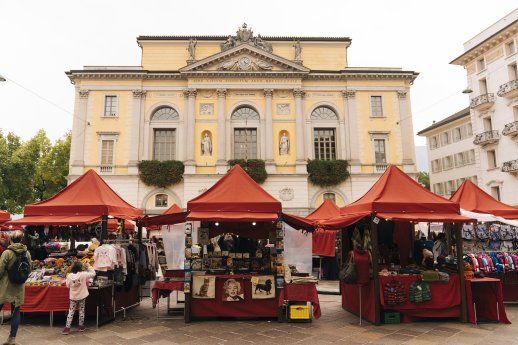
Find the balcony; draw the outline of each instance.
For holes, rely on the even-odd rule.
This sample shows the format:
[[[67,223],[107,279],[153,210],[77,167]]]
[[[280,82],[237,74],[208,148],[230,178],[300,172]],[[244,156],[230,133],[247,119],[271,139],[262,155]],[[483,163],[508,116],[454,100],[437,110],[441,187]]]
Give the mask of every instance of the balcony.
[[[498,96],[508,98],[506,99],[511,99],[517,96],[518,94],[518,79],[507,82],[507,83],[500,85],[499,89],[497,93]]]
[[[517,159],[509,161],[505,162],[504,161],[501,171],[503,172],[507,172],[513,174],[518,174],[518,159]]]
[[[388,168],[389,164],[385,163],[376,163],[375,166],[375,172],[378,173],[383,173]]]
[[[499,141],[500,137],[499,132],[495,130],[493,131],[487,131],[476,135],[474,141],[472,142],[476,145],[482,145],[482,146],[495,143]]]
[[[100,165],[99,168],[99,174],[104,175],[110,175],[114,173],[114,166],[112,165]]]
[[[518,121],[514,121],[516,122],[509,123],[505,125],[503,130],[502,131],[502,135],[509,136],[513,137],[518,136]]]
[[[491,107],[494,103],[495,101],[495,97],[493,93],[486,93],[472,99],[470,103],[470,108],[478,111],[482,111],[487,109]]]

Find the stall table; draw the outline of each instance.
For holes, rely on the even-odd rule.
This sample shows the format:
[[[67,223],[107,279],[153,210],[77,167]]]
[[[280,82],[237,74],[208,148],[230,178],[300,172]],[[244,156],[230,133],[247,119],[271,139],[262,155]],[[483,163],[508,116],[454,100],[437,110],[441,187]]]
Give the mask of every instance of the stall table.
[[[278,303],[279,308],[283,306],[284,301],[295,302],[311,302],[313,309],[313,314],[316,320],[321,317],[321,311],[319,301],[318,294],[315,283],[306,283],[302,284],[289,283],[285,284],[283,289],[279,289],[279,294]]]
[[[479,319],[494,321],[507,324],[511,323],[508,319],[505,310],[505,306],[503,302],[502,283],[499,279],[491,278],[486,278],[466,280],[466,289],[468,317],[468,322],[476,324]]]
[[[170,312],[170,293],[173,291],[182,291],[183,293],[184,288],[184,284],[183,280],[181,281],[155,281],[152,287],[151,293],[152,299],[152,303],[153,307],[156,307],[157,311],[157,319],[164,319],[159,316],[159,310],[160,300],[159,302],[160,297],[167,297],[167,311]]]

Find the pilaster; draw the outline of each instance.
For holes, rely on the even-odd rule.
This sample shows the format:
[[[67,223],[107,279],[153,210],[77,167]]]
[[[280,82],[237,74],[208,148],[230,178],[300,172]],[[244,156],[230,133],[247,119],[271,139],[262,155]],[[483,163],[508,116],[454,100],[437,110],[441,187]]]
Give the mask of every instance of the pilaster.
[[[217,89],[218,103],[218,132],[217,136],[218,140],[216,169],[216,173],[221,174],[225,174],[227,170],[226,144],[226,114],[225,103],[227,91],[226,89]]]
[[[348,144],[348,158],[350,166],[350,173],[361,173],[361,164],[359,148],[358,123],[358,119],[355,96],[356,92],[355,90],[343,90],[342,93],[344,101],[344,123]]]
[[[77,107],[74,112],[75,115],[73,120],[73,124],[71,148],[71,168],[70,175],[82,175],[85,163],[84,162],[85,141],[86,131],[88,123],[87,118],[87,113],[89,90],[79,89],[76,98],[78,95],[79,100],[76,104]]]
[[[272,103],[273,89],[264,89],[265,103],[265,142],[266,146],[265,147],[266,152],[265,157],[265,161],[266,169],[267,173],[271,174],[276,172],[275,165],[273,149],[273,138]]]
[[[130,148],[128,166],[128,174],[138,174],[139,153],[140,133],[140,127],[141,119],[143,115],[144,111],[144,100],[146,96],[146,91],[142,90],[132,90],[133,97],[132,108],[132,113],[129,132],[130,138],[129,144]]]
[[[305,149],[304,126],[303,102],[303,98],[306,92],[303,89],[294,89],[295,104],[296,126],[296,173],[307,174],[307,170],[306,168],[307,162],[305,158]]]
[[[397,94],[399,102],[399,123],[401,139],[402,151],[402,161],[403,167],[405,172],[413,172],[414,170],[413,166],[415,162],[415,151],[413,139],[413,131],[412,118],[408,112],[407,91],[406,90],[402,91],[398,91]]]
[[[194,116],[195,106],[195,98],[197,93],[196,89],[187,89],[184,91],[184,95],[187,99],[187,104],[186,139],[185,141],[187,145],[186,149],[187,155],[185,163],[185,174],[194,174],[196,169],[196,163],[194,157],[194,149],[195,141],[194,134],[195,120]]]

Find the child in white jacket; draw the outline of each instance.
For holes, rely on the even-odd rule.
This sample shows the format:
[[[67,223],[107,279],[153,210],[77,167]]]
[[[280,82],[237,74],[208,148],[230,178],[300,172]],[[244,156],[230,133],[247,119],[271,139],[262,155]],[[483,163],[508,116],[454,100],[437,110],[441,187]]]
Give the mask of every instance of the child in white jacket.
[[[84,267],[87,267],[87,272],[83,271],[83,264],[79,261],[75,261],[70,268],[70,273],[67,274],[66,281],[66,285],[70,290],[70,306],[65,327],[62,334],[66,335],[70,334],[70,329],[76,307],[79,305],[79,331],[81,332],[85,331],[84,321],[85,317],[85,302],[86,298],[89,294],[87,284],[88,279],[95,277],[96,274],[94,269],[87,262]]]

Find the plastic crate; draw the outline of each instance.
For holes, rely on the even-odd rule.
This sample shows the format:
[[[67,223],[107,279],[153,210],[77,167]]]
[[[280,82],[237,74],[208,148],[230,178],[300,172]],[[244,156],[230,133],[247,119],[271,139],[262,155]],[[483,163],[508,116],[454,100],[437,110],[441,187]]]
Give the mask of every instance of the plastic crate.
[[[309,320],[310,318],[310,310],[308,305],[290,305],[289,313],[290,315],[290,319],[295,320]]]
[[[400,313],[398,312],[384,312],[383,315],[383,323],[388,324],[399,324],[400,322]]]

